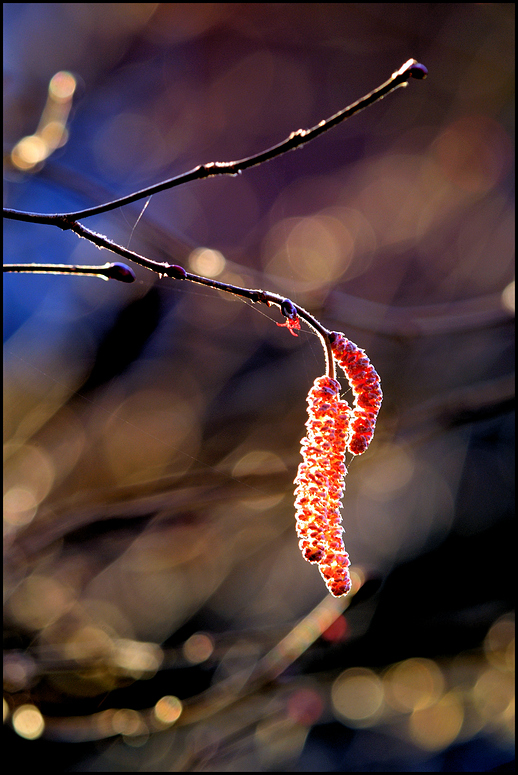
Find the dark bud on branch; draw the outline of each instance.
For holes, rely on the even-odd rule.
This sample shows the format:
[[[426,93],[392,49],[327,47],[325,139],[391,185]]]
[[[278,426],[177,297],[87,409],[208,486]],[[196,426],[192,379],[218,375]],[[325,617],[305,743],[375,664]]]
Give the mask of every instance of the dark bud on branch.
[[[421,80],[426,78],[428,74],[428,70],[425,66],[417,62],[409,68],[409,73],[412,77],[416,79]]]
[[[412,77],[416,79],[421,80],[427,77],[428,71],[426,67],[414,59],[409,59],[399,70],[392,74],[392,78],[401,78],[403,75],[406,78]]]
[[[288,299],[284,299],[281,303],[281,311],[284,316],[288,319],[293,320],[297,318],[297,311],[293,303]]]
[[[277,326],[289,328],[288,330],[292,336],[299,336],[295,333],[295,329],[300,330],[300,322],[295,305],[288,299],[284,299],[280,305],[281,311],[286,319],[285,324],[277,323]]]
[[[119,280],[120,282],[131,283],[135,281],[136,277],[132,269],[122,263],[115,262],[106,266],[105,271],[105,276],[111,279]]]
[[[178,265],[168,265],[166,270],[164,274],[175,279],[186,279],[187,275],[186,270],[182,267]]]

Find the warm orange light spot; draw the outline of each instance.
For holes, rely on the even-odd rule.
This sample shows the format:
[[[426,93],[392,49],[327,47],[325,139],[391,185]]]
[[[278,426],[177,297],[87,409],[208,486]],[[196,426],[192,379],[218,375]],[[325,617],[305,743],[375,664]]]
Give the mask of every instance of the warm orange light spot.
[[[154,708],[154,713],[157,720],[164,724],[170,725],[176,722],[182,713],[183,707],[181,702],[177,697],[168,695],[162,697],[156,704]]]
[[[198,664],[204,662],[212,655],[214,648],[214,643],[211,637],[204,633],[195,633],[189,638],[188,638],[183,647],[183,652],[186,659],[192,664]]]

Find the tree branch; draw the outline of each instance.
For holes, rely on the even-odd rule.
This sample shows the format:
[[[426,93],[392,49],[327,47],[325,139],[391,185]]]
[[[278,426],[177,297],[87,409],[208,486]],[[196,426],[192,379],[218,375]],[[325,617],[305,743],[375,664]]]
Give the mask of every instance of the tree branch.
[[[359,100],[308,130],[300,129],[291,133],[286,140],[264,151],[241,160],[228,162],[211,162],[197,167],[190,171],[102,205],[75,212],[49,215],[25,212],[4,208],[4,217],[15,220],[57,225],[64,229],[70,228],[71,221],[107,212],[164,190],[170,189],[194,180],[199,180],[220,175],[235,175],[304,145],[387,95],[401,86],[406,86],[410,78],[423,79],[428,75],[426,67],[411,58],[383,84]]]
[[[279,294],[259,289],[249,289],[201,276],[188,272],[181,266],[172,264],[157,262],[145,257],[119,245],[108,238],[95,232],[78,222],[72,222],[68,227],[79,236],[88,240],[100,248],[104,248],[136,263],[160,275],[179,280],[186,280],[222,291],[227,292],[255,303],[264,303],[268,306],[274,305],[280,308],[283,315],[290,320],[300,317],[312,328],[319,337],[322,343],[326,359],[326,372],[330,377],[335,378],[335,369],[329,336],[330,332],[315,318],[305,309]]]
[[[4,265],[4,271],[17,273],[66,274],[74,274],[82,276],[88,275],[98,277],[105,280],[113,279],[128,283],[134,282],[136,278],[132,269],[121,263],[108,263],[102,266],[88,266],[61,264],[14,264]]]
[[[326,359],[326,375],[335,378],[335,368],[331,345],[330,333],[305,309],[278,294],[258,289],[248,289],[189,273],[181,266],[157,262],[140,255],[85,227],[77,219],[107,212],[164,190],[172,188],[194,180],[199,180],[220,175],[234,175],[300,147],[402,86],[406,86],[409,78],[424,79],[427,75],[427,68],[411,58],[383,84],[356,102],[310,129],[295,131],[284,141],[262,152],[238,161],[228,162],[213,162],[199,166],[188,172],[108,203],[77,212],[56,214],[40,214],[20,211],[4,208],[4,217],[12,220],[53,225],[65,230],[70,230],[101,248],[106,249],[163,276],[194,282],[227,292],[254,302],[278,306],[285,317],[292,334],[299,317],[303,319],[321,339]],[[31,264],[21,265],[4,265],[4,271],[24,272],[89,274],[107,279],[112,278],[132,283],[134,276],[130,269],[121,264],[108,264],[103,267]]]

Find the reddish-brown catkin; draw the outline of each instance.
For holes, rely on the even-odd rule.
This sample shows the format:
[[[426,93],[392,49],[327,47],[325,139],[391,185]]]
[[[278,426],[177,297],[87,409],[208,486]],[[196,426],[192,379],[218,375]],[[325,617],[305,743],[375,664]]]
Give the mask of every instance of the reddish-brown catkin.
[[[301,443],[303,461],[299,466],[296,480],[295,498],[297,529],[300,548],[305,559],[309,562],[319,564],[320,571],[330,592],[337,597],[349,592],[351,585],[348,569],[349,558],[343,544],[340,509],[344,486],[344,478],[347,471],[343,460],[350,432],[349,425],[351,411],[346,401],[339,400],[340,383],[326,375],[316,379],[307,397],[308,409],[307,434]]]
[[[382,403],[382,392],[379,376],[363,350],[359,348],[342,334],[334,332],[331,336],[331,341],[333,356],[343,370],[352,389],[354,396],[354,403],[351,421],[351,431],[347,445],[347,450],[356,456],[366,451],[372,439],[377,418]]]

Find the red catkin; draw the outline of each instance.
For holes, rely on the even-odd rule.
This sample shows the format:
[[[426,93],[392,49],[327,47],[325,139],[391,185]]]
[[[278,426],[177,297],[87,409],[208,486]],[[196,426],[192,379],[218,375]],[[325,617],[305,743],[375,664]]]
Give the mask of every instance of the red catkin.
[[[373,437],[377,416],[381,407],[382,397],[380,378],[363,350],[359,348],[342,334],[336,332],[331,335],[333,356],[344,372],[354,395],[354,403],[351,421],[351,432],[347,445],[348,451],[354,455],[359,455],[366,451]]]
[[[305,559],[309,562],[319,564],[319,569],[330,592],[337,597],[349,592],[351,584],[348,570],[349,558],[343,544],[340,509],[344,486],[344,478],[347,470],[343,462],[349,433],[350,406],[339,398],[340,383],[329,377],[323,376],[316,379],[307,397],[308,409],[307,434],[301,443],[303,461],[299,466],[296,480],[295,499],[297,530],[300,548]]]
[[[347,470],[344,461],[346,451],[358,456],[366,451],[372,439],[382,397],[380,379],[365,353],[341,333],[331,333],[330,338],[333,358],[343,370],[354,395],[354,407],[350,407],[346,401],[340,399],[340,383],[328,376],[317,377],[307,396],[308,407],[307,434],[301,442],[302,462],[299,466],[295,484],[296,528],[303,557],[310,563],[318,563],[319,569],[329,591],[337,597],[347,594],[351,587],[349,569],[350,561],[343,542],[340,510]]]

